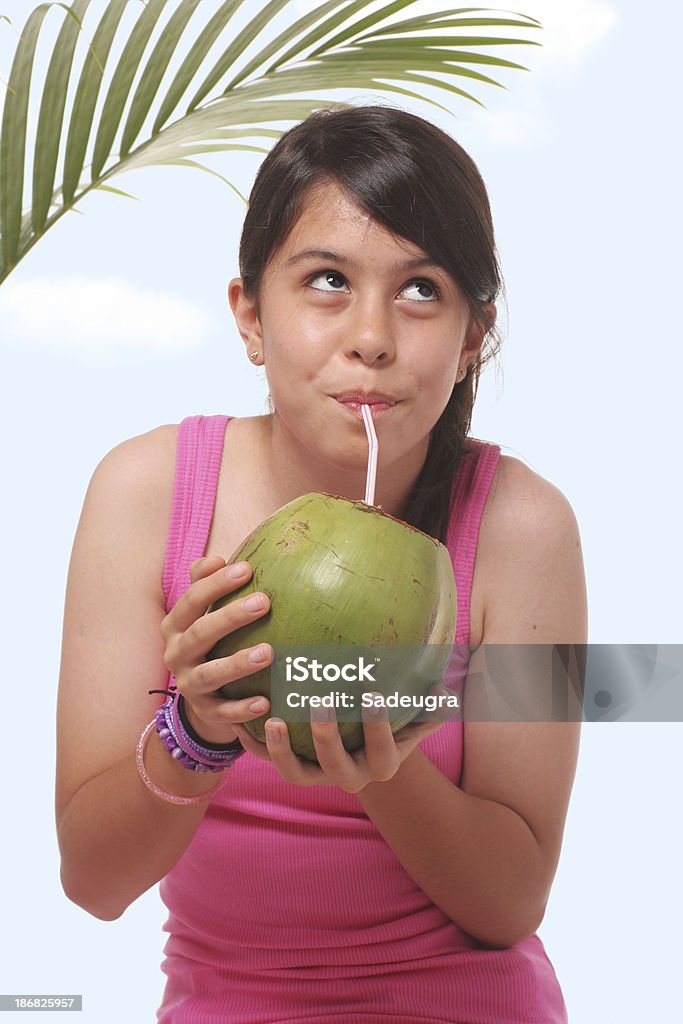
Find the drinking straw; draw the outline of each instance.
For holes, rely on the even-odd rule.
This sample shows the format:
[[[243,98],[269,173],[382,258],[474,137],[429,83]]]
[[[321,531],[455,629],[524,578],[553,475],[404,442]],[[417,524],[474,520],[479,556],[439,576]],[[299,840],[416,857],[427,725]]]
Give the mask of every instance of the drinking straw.
[[[369,448],[368,463],[366,481],[365,504],[374,505],[375,486],[378,452],[378,442],[375,430],[370,406],[366,404],[362,404],[361,408],[366,430]]]

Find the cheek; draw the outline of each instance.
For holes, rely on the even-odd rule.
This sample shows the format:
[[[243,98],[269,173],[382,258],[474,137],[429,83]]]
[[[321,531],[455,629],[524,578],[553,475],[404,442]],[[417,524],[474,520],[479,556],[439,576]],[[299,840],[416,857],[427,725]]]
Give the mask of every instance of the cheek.
[[[436,396],[443,394],[447,400],[453,388],[459,363],[460,347],[451,341],[447,344],[436,345],[432,348],[425,347],[420,353],[416,353],[412,368],[419,390]]]
[[[310,308],[303,299],[289,299],[280,303],[270,303],[261,320],[265,347],[273,353],[279,352],[292,363],[308,362],[324,352],[332,334],[329,318]]]
[[[449,401],[455,385],[455,376],[457,369],[457,362],[443,360],[429,367],[424,365],[417,371],[414,379],[416,392],[419,397],[414,407],[416,419],[416,428],[420,431],[429,432],[441,416]]]

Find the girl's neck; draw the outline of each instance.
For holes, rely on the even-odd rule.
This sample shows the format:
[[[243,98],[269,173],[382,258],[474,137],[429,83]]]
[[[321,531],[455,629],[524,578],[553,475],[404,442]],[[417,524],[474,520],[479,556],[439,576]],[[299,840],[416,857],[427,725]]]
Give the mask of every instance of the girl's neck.
[[[364,500],[366,483],[366,464],[359,470],[348,470],[316,458],[314,454],[300,443],[282,423],[276,413],[257,417],[258,457],[253,464],[259,466],[259,475],[263,485],[271,495],[271,503],[279,508],[306,492],[317,491],[338,495],[353,500]],[[400,519],[423,464],[429,442],[425,441],[424,452],[411,452],[398,464],[388,467],[378,467],[374,504],[381,505],[384,511]]]

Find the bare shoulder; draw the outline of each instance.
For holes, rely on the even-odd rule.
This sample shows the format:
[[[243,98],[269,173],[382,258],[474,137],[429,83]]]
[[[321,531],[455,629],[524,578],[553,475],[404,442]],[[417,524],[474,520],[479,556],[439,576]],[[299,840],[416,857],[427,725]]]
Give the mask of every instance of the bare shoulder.
[[[110,450],[96,466],[89,484],[79,526],[79,534],[97,532],[105,528],[113,550],[136,552],[138,561],[148,568],[147,579],[160,580],[165,554],[166,539],[172,504],[178,428],[178,424],[166,424],[123,441]]]
[[[544,534],[554,534],[559,529],[564,529],[571,524],[578,530],[573,510],[567,498],[558,487],[538,474],[519,459],[501,454],[482,522],[482,527],[492,541],[509,542],[516,534],[519,538],[531,531],[535,534],[540,530]]]
[[[482,638],[492,642],[584,642],[586,609],[585,586],[579,527],[571,504],[560,489],[513,456],[501,456],[482,518],[478,553],[479,595],[482,611]],[[571,640],[551,633],[566,631],[560,625],[565,616]]]
[[[122,500],[135,494],[137,498],[136,504],[140,512],[153,515],[156,510],[165,509],[170,506],[175,475],[175,470],[178,424],[165,424],[120,442],[105,455],[95,468],[90,487],[120,494]]]
[[[168,479],[170,466],[171,476],[174,472],[178,430],[178,424],[165,424],[127,439],[119,443],[104,456],[96,468],[96,472],[105,472],[123,474],[129,473],[131,478],[158,484],[161,480]]]

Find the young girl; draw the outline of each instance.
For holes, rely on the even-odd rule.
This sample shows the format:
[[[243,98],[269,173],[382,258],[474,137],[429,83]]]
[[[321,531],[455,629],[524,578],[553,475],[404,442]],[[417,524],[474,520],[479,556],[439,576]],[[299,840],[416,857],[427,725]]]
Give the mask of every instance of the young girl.
[[[227,701],[218,688],[268,666],[274,654],[269,644],[205,662],[216,640],[269,613],[271,600],[232,603],[206,614],[213,601],[242,588],[253,570],[227,563],[251,530],[284,504],[312,490],[358,499],[364,494],[368,443],[358,403],[371,404],[380,447],[375,503],[448,545],[458,588],[456,645],[468,653],[461,672],[474,678],[486,644],[583,644],[586,639],[586,597],[578,530],[571,508],[559,490],[497,447],[468,437],[480,366],[494,350],[496,304],[501,285],[486,189],[473,162],[449,136],[415,115],[379,106],[321,111],[283,135],[258,171],[239,249],[241,277],[229,282],[229,299],[250,363],[266,368],[271,413],[243,418],[193,416],[123,442],[106,455],[92,475],[77,532],[68,577],[58,713],[57,821],[64,889],[69,898],[102,920],[113,920],[159,880],[168,915],[162,1024],[276,1024],[331,1021],[484,1024],[567,1021],[557,979],[538,935],[557,865],[578,750],[579,724],[467,721],[417,722],[393,736],[384,712],[364,718],[365,748],[350,755],[341,743],[335,718],[311,723],[319,765],[294,756],[284,722],[270,718],[262,745],[243,726],[269,709],[267,698]]]

